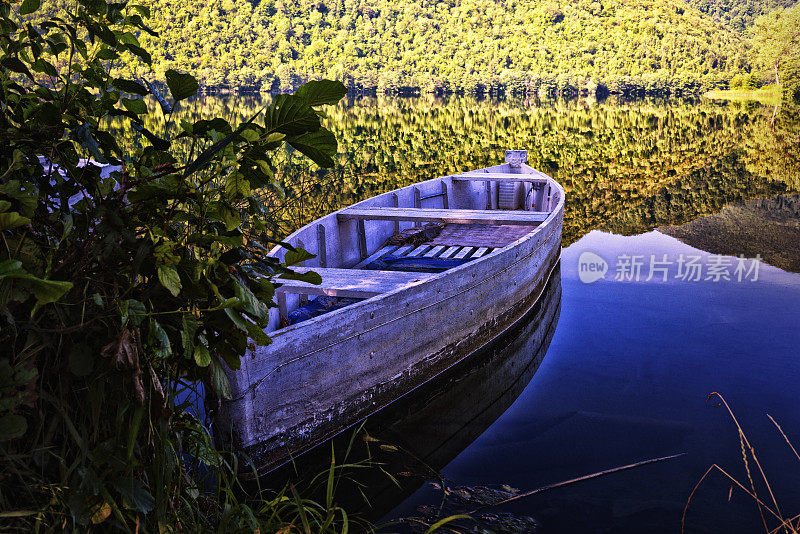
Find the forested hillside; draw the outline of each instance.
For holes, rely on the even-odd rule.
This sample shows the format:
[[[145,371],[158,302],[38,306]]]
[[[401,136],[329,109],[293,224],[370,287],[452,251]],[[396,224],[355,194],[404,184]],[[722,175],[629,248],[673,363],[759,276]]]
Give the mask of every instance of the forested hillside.
[[[611,91],[632,96],[693,93],[742,81],[754,66],[748,45],[754,19],[774,9],[794,4],[797,0],[591,0],[526,2],[514,0],[138,0],[152,10],[149,23],[160,35],[139,34],[139,43],[152,53],[156,79],[170,68],[195,73],[204,87],[262,90],[289,89],[306,80],[323,77],[341,79],[352,89],[394,92],[506,92],[546,95]],[[72,4],[66,0],[55,0],[45,7],[51,13]],[[142,76],[152,76],[141,65],[125,64],[125,75],[138,68]]]
[[[795,4],[797,0],[687,0],[687,2],[715,19],[728,28],[741,33],[745,33],[756,18],[777,8],[784,7],[789,7]]]
[[[692,91],[718,84],[747,69],[747,50],[741,37],[681,0],[578,0],[573,2],[500,0],[142,0],[152,8],[151,25],[160,33],[160,37],[140,36],[143,46],[152,51],[156,72],[170,68],[194,72],[205,85],[262,88],[296,85],[300,80],[325,76],[345,80],[351,87],[479,92],[503,87],[515,91],[569,93],[582,86],[594,87],[598,82],[620,92],[646,91],[653,93]]]

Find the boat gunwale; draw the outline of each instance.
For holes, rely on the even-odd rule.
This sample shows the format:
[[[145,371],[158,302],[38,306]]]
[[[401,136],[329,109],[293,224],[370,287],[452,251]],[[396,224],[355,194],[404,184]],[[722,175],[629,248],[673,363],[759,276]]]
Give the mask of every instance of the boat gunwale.
[[[433,275],[419,283],[408,287],[402,287],[364,299],[344,307],[323,314],[298,323],[266,332],[270,337],[274,338],[294,332],[299,329],[312,327],[338,314],[351,312],[363,305],[371,304],[399,293],[411,289],[417,290],[432,282],[451,274],[470,268],[484,261],[509,252],[535,236],[553,223],[559,213],[564,211],[565,193],[563,187],[554,179],[542,172],[523,163],[522,169],[529,171],[518,174],[534,174],[547,179],[549,185],[554,185],[560,194],[558,201],[545,220],[539,223],[532,231],[503,247],[495,248],[492,252],[474,260]],[[401,190],[417,187],[422,184],[431,183],[454,177],[465,173],[457,173],[434,178],[382,193],[368,198],[325,215],[324,217],[336,216],[341,211]],[[288,242],[320,220],[320,217],[291,233],[284,241]],[[270,251],[268,255],[274,257],[285,247],[278,245]],[[491,167],[464,172],[478,172],[485,171],[489,174],[508,174],[506,173],[488,171]],[[272,278],[272,283],[280,283],[280,278]],[[542,242],[549,240],[549,234]],[[314,271],[314,267],[309,267],[310,271]]]

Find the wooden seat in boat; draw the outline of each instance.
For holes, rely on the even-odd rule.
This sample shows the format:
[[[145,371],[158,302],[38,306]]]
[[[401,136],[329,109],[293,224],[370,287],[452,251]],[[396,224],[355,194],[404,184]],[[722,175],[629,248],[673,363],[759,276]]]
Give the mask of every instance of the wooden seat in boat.
[[[292,293],[306,295],[323,295],[347,298],[355,298],[359,299],[368,298],[398,289],[409,287],[422,282],[433,275],[429,273],[332,268],[315,268],[295,268],[294,271],[301,273],[311,271],[318,273],[322,279],[322,283],[318,285],[296,280],[275,279],[274,281],[283,285],[275,289],[277,293]]]
[[[403,221],[424,222],[440,222],[462,224],[516,225],[530,226],[546,220],[551,212],[539,212],[520,210],[485,210],[445,209],[374,207],[355,207],[342,209],[337,215],[339,221],[358,220]]]

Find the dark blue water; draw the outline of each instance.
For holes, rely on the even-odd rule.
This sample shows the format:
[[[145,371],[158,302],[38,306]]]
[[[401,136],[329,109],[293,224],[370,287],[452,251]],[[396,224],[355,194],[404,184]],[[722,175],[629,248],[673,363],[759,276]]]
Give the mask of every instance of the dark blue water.
[[[749,488],[736,428],[727,412],[705,401],[710,392],[722,392],[744,429],[766,473],[784,516],[800,514],[800,464],[766,414],[773,415],[798,447],[800,435],[800,276],[764,264],[738,281],[735,257],[716,258],[657,231],[629,238],[593,231],[563,251],[561,316],[545,359],[525,390],[504,414],[441,471],[449,485],[505,485],[525,490],[650,458],[682,453],[683,457],[555,489],[498,507],[492,511],[535,517],[544,532],[680,532],[682,514],[693,487],[710,465],[717,463]],[[752,499],[736,489],[728,500],[731,483],[716,471],[699,487],[687,514],[687,532],[757,532],[765,530]],[[609,264],[604,279],[584,284],[578,277],[578,261],[583,252],[594,252]],[[442,492],[426,484],[388,516],[416,515],[419,505],[439,503]],[[620,255],[641,256],[644,264],[638,280],[614,280]],[[679,256],[697,256],[704,267],[700,282],[676,279]],[[674,263],[665,266],[669,280],[664,282],[660,273],[648,281],[650,254]],[[732,279],[715,281],[709,266],[715,263]],[[760,498],[770,499],[757,472],[753,472]]]

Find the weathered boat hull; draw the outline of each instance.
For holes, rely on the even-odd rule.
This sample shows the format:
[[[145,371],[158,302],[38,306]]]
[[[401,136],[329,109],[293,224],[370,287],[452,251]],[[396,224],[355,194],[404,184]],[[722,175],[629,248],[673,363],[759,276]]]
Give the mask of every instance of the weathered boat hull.
[[[230,374],[234,400],[225,403],[217,421],[227,426],[224,431],[233,439],[232,447],[242,449],[264,470],[270,469],[384,407],[469,356],[519,320],[536,303],[560,254],[564,193],[558,188],[551,215],[532,233],[484,257],[432,277],[419,284],[385,294],[271,333],[273,344],[260,348],[243,361],[241,369]]]
[[[356,462],[368,458],[381,463],[386,472],[405,474],[391,480],[380,470],[368,469],[350,473],[337,493],[337,498],[345,509],[363,508],[363,500],[355,486],[370,487],[367,518],[377,521],[419,488],[434,472],[438,472],[460,454],[500,417],[519,396],[533,377],[545,357],[559,320],[561,307],[561,269],[556,265],[550,274],[546,287],[534,306],[516,323],[496,337],[492,342],[371,416],[364,422],[342,432],[330,442],[324,442],[303,456],[300,461],[269,474],[268,482],[279,487],[288,482],[312,478],[329,467],[333,448],[338,463]],[[400,449],[383,450],[371,440],[353,439],[353,433],[357,430]]]

